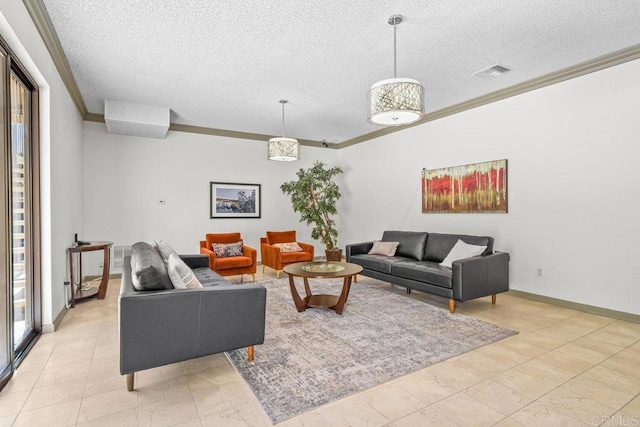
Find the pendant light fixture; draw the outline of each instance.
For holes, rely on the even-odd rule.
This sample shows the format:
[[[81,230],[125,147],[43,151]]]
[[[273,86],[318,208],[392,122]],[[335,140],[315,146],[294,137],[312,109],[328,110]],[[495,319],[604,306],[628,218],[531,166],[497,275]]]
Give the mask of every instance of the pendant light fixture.
[[[299,143],[296,139],[290,138],[285,138],[284,105],[289,101],[285,100],[278,100],[282,105],[282,137],[275,137],[270,139],[268,143],[268,159],[276,161],[295,161],[299,159]]]
[[[398,126],[410,124],[420,119],[424,113],[424,88],[419,82],[413,79],[403,78],[397,78],[396,71],[396,26],[401,23],[403,19],[401,15],[393,15],[388,19],[388,23],[394,27],[394,78],[380,81],[372,85],[369,93],[370,103],[370,115],[368,121],[373,124],[388,126]]]

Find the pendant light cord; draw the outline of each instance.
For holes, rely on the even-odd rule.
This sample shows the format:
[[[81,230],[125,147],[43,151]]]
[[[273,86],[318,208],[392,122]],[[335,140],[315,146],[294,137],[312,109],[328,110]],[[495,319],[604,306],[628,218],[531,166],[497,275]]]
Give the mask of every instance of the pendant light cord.
[[[285,135],[285,128],[284,111],[284,101],[282,104],[282,136],[284,139]]]
[[[394,17],[393,21],[394,35],[394,78],[397,78],[397,74],[396,55],[396,20]]]

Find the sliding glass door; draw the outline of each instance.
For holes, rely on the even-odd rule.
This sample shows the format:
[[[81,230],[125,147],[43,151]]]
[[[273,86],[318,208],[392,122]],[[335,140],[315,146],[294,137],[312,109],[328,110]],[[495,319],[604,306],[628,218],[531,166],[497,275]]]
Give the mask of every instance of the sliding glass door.
[[[0,183],[3,189],[1,202],[0,227],[2,242],[0,249],[0,269],[2,284],[0,291],[0,389],[9,378],[35,341],[40,332],[39,271],[39,244],[38,141],[36,132],[37,116],[37,93],[35,86],[6,48],[0,42],[0,127],[2,146],[0,166]]]

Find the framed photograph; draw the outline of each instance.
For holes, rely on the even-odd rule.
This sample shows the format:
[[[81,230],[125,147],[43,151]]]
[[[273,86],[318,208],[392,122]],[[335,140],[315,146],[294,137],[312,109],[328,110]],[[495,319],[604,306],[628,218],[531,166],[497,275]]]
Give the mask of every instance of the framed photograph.
[[[452,167],[428,170],[422,170],[422,213],[508,213],[507,172],[507,159],[498,160]]]
[[[261,184],[255,184],[210,182],[210,218],[261,218]]]

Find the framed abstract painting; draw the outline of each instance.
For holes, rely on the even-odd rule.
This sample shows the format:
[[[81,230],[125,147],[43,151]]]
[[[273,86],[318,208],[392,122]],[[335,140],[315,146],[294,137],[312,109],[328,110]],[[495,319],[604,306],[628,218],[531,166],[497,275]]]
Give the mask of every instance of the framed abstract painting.
[[[422,171],[422,213],[508,213],[507,160],[503,159],[479,163]]]

